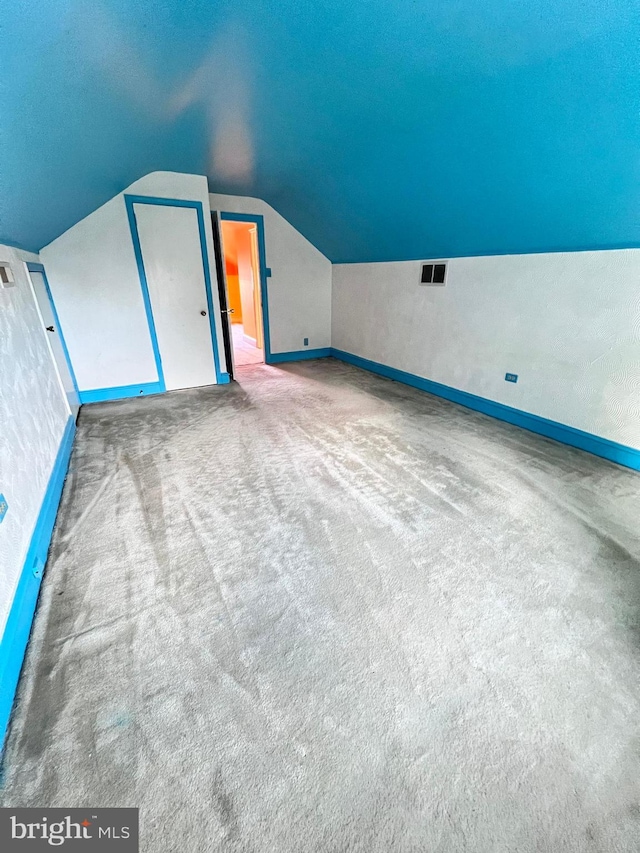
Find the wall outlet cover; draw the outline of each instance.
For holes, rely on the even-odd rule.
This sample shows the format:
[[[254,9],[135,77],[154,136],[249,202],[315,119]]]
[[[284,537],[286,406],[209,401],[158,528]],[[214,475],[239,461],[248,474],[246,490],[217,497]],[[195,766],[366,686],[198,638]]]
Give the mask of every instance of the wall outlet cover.
[[[2,522],[5,516],[8,509],[8,504],[3,494],[0,494],[0,522]]]
[[[305,347],[309,345],[309,341],[308,337],[305,337],[303,341]]]
[[[515,383],[517,383],[518,379],[518,375],[513,373],[506,373],[505,376],[505,381]]]

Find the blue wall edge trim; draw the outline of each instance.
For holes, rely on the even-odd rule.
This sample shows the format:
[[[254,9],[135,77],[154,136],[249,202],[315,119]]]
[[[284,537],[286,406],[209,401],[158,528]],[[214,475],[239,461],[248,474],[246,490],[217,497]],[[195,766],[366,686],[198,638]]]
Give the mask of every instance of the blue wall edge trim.
[[[640,471],[640,451],[584,431],[463,391],[342,351],[332,348],[331,355],[335,358],[369,371],[438,396],[493,417],[609,460],[623,466]]]
[[[362,265],[376,263],[408,263],[429,262],[435,260],[448,260],[493,257],[507,257],[546,254],[562,254],[635,250],[640,249],[640,244],[636,240],[617,244],[593,245],[579,245],[575,247],[560,247],[556,246],[543,248],[538,247],[508,250],[492,250],[457,253],[428,254],[418,257],[398,257],[378,259],[358,260],[337,260],[329,259],[333,265]]]
[[[220,375],[220,379],[219,384],[229,384],[231,380],[230,378],[230,374],[227,372],[222,372]]]
[[[271,353],[266,361],[267,364],[276,364],[280,363],[319,358],[328,357],[332,354],[331,348],[323,348],[306,350],[277,353]]]
[[[164,393],[165,390],[164,383],[158,382],[146,383],[97,389],[83,390],[79,391],[79,396],[81,404],[99,402]]]
[[[3,747],[28,642],[49,547],[71,455],[76,426],[74,418],[70,417],[65,428],[27,553],[0,644],[0,752]]]

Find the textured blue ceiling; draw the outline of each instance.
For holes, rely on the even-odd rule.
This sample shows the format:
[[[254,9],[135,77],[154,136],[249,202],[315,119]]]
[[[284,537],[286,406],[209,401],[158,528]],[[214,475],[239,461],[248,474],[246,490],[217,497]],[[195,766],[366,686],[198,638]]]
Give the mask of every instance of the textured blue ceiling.
[[[159,169],[208,174],[212,190],[264,197],[333,261],[360,261],[640,245],[640,14],[637,0],[361,0],[55,0],[34,4],[3,0],[0,63],[0,240],[38,249],[140,176]]]

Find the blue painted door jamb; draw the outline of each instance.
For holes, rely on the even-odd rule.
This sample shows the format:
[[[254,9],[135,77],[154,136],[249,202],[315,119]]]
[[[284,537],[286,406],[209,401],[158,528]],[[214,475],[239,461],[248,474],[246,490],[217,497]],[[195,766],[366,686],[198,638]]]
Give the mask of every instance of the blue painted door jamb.
[[[63,351],[64,356],[72,379],[73,386],[80,402],[80,394],[70,356],[68,350],[63,332],[44,266],[40,263],[26,262],[26,267],[29,272],[36,272],[42,274],[46,292],[52,311],[57,331]]]

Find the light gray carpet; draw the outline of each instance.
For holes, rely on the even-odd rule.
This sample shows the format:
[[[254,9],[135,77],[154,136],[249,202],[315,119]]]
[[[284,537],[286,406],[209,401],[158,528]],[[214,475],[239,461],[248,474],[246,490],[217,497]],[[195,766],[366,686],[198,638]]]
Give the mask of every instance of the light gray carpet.
[[[245,368],[237,385],[86,407],[83,412],[8,748],[3,803],[24,806],[140,806],[143,851],[245,851],[249,853],[431,853],[636,852],[640,847],[640,477],[630,471],[330,359],[278,368]]]

